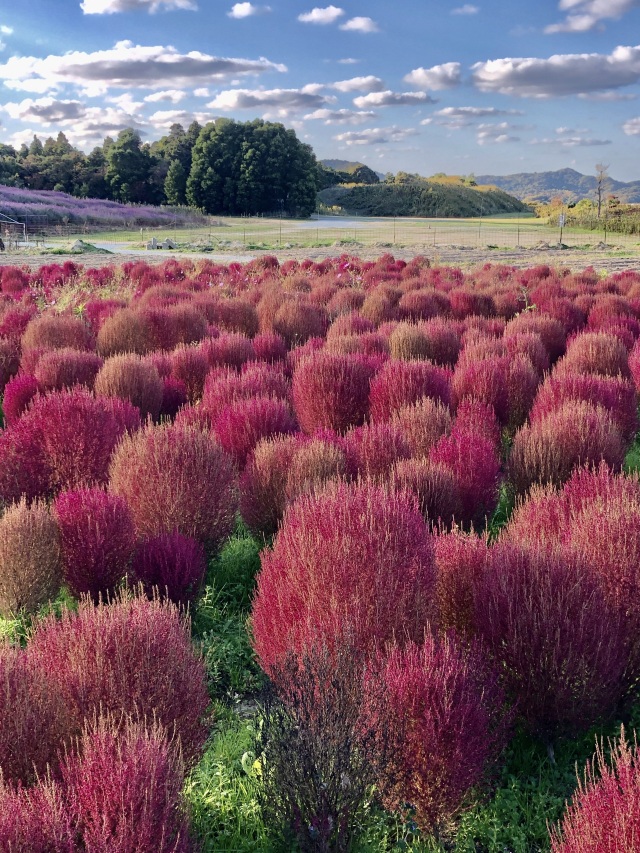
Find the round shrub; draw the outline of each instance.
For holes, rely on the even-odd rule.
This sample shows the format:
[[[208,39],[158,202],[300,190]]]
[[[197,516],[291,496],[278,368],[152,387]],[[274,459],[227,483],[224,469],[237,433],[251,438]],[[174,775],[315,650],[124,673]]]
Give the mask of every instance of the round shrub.
[[[275,438],[265,439],[258,442],[250,459],[240,478],[240,512],[243,520],[255,535],[269,537],[277,531],[288,502],[287,487],[289,474],[298,443],[297,436],[276,436]]]
[[[448,408],[439,402],[426,396],[413,405],[405,406],[396,411],[391,422],[398,426],[411,451],[411,455],[417,458],[427,457],[430,450],[442,436],[449,432],[451,427],[451,416]]]
[[[206,688],[204,664],[191,643],[189,624],[174,604],[123,593],[107,604],[103,602],[96,606],[88,599],[81,600],[76,613],[64,609],[59,619],[52,615],[38,623],[28,646],[29,657],[45,672],[55,672],[60,688],[77,731],[99,713],[121,715],[131,714],[150,722],[155,720],[180,739],[185,760],[190,764],[198,757],[206,736],[204,717],[209,701]]]
[[[50,390],[60,390],[77,385],[83,385],[90,389],[93,388],[94,382],[103,362],[101,358],[95,353],[68,348],[64,348],[43,353],[39,359],[34,369],[34,375],[38,383],[39,391],[44,392]]]
[[[163,393],[163,384],[157,370],[153,364],[134,353],[127,353],[108,357],[95,378],[95,395],[106,397],[116,397],[128,401],[139,409],[141,417],[144,421],[149,417],[156,420],[159,415]]]
[[[457,636],[467,639],[473,635],[475,630],[474,611],[474,587],[477,575],[483,571],[489,558],[489,552],[486,536],[480,537],[473,533],[466,533],[457,528],[448,533],[440,531],[434,538],[434,545],[437,575],[436,584],[436,621],[442,633],[454,631]]]
[[[16,615],[22,608],[32,614],[42,605],[55,597],[60,587],[62,570],[58,527],[44,502],[35,501],[30,506],[23,497],[19,502],[8,507],[0,519],[0,614],[6,618]]]
[[[87,592],[95,603],[101,596],[108,597],[127,574],[136,543],[135,527],[130,509],[122,498],[98,488],[87,488],[60,493],[54,502],[53,511],[59,527],[65,581],[74,595],[79,596]]]
[[[353,484],[334,482],[319,494],[304,495],[288,508],[272,548],[263,552],[252,612],[253,644],[262,667],[268,673],[291,652],[299,657],[307,646],[320,642],[332,648],[347,631],[356,649],[365,652],[393,637],[420,639],[430,612],[435,573],[431,536],[413,500],[409,497],[369,483]]]
[[[326,318],[318,308],[308,303],[295,299],[289,299],[281,304],[277,311],[273,320],[273,331],[281,336],[290,349],[305,342],[310,338],[322,336],[326,333]]]
[[[300,495],[321,490],[328,481],[336,479],[346,477],[348,470],[347,460],[345,451],[335,443],[316,438],[313,438],[296,442],[295,451],[288,467],[285,492],[287,501],[291,502],[297,499]]]
[[[240,334],[234,333],[225,333],[216,338],[209,338],[200,344],[201,351],[205,354],[210,368],[227,366],[239,369],[244,363],[255,358],[255,354],[251,340]]]
[[[425,361],[390,360],[385,363],[371,382],[370,397],[370,407],[372,421],[388,421],[393,417],[394,413],[404,406],[413,404],[425,397],[430,397],[448,406],[450,399],[450,371]]]
[[[8,381],[4,389],[4,395],[2,401],[2,409],[5,421],[8,426],[14,424],[27,408],[38,392],[38,381],[34,376],[27,374],[19,374]]]
[[[37,785],[27,788],[5,783],[0,775],[0,849],[14,853],[76,853],[78,848],[66,802],[59,785],[47,779],[41,780]]]
[[[134,579],[142,584],[147,594],[152,595],[155,588],[161,597],[165,595],[174,603],[184,605],[193,600],[201,588],[207,567],[206,555],[200,543],[177,532],[162,535],[142,542],[138,548],[133,561],[132,572]]]
[[[389,337],[389,348],[391,357],[396,359],[413,360],[428,359],[431,353],[431,349],[428,337],[421,327],[415,324],[405,323],[399,323]]]
[[[346,433],[344,437],[343,447],[350,465],[358,476],[384,480],[389,477],[395,464],[399,460],[408,458],[411,454],[411,449],[400,428],[396,424],[382,422],[364,425],[353,429]]]
[[[4,337],[0,337],[0,393],[3,393],[8,382],[15,376],[18,371],[20,364],[19,350],[14,341]]]
[[[167,418],[173,420],[180,409],[188,404],[187,390],[185,384],[180,380],[170,376],[162,378],[163,388],[162,400],[160,408],[159,418]]]
[[[114,454],[110,468],[110,489],[129,503],[139,535],[149,537],[176,531],[202,542],[207,549],[215,550],[232,533],[237,506],[236,476],[231,459],[214,439],[197,428],[175,424],[156,427],[150,425],[133,435],[124,437]]]
[[[621,376],[625,378],[631,378],[628,360],[628,352],[624,345],[616,336],[600,332],[586,332],[576,336],[569,344],[564,358],[558,363],[556,370],[560,372],[597,374],[607,376]]]
[[[355,355],[341,355],[325,352],[316,352],[303,359],[295,369],[292,381],[292,395],[295,414],[303,431],[310,434],[319,429],[331,429],[341,433],[352,427],[364,423],[369,411],[369,387],[376,370],[374,364],[366,357]]]
[[[97,335],[97,351],[104,359],[117,354],[132,353],[143,355],[152,351],[156,346],[153,327],[148,317],[142,313],[129,308],[123,308],[106,319],[103,323]]]
[[[171,374],[173,378],[181,381],[185,385],[189,402],[194,404],[202,398],[205,380],[209,370],[209,363],[205,353],[200,348],[182,345],[176,348],[171,354]]]
[[[286,402],[268,397],[253,397],[232,402],[221,409],[214,422],[214,431],[222,447],[233,459],[241,470],[244,467],[248,458],[260,440],[282,434],[290,434],[297,431],[297,424]]]
[[[419,828],[428,833],[442,831],[469,801],[470,791],[487,781],[507,740],[508,728],[503,708],[504,695],[495,673],[488,667],[479,650],[473,647],[465,652],[457,648],[450,639],[439,639],[427,631],[421,644],[407,643],[404,648],[392,647],[372,669],[368,678],[375,685],[381,679],[384,691],[382,701],[375,703],[375,712],[367,714],[367,703],[365,698],[365,724],[375,730],[386,748],[380,751],[386,760],[378,761],[377,780],[384,805],[392,811],[401,811],[409,802],[415,809],[415,820]]]
[[[599,464],[601,460],[614,469],[620,470],[625,454],[625,444],[610,415],[601,407],[582,401],[570,400],[550,414],[522,428],[515,434],[509,460],[509,479],[516,494],[524,494],[534,483],[560,485],[568,479],[575,468]]]
[[[258,359],[269,363],[282,361],[286,360],[287,348],[285,340],[279,335],[274,332],[263,332],[255,336],[252,341],[255,357]]]
[[[419,459],[407,459],[396,462],[393,471],[393,481],[416,496],[425,521],[433,527],[450,528],[455,520],[462,516],[462,507],[459,488],[456,479],[451,470],[442,465],[430,462],[425,458]]]
[[[506,424],[509,418],[509,385],[508,380],[509,360],[505,357],[496,356],[478,361],[474,360],[458,363],[452,377],[452,404],[454,409],[464,400],[472,400],[482,402],[492,407],[498,420],[502,425]]]
[[[88,326],[80,319],[71,315],[51,314],[44,314],[32,319],[27,326],[21,338],[21,345],[23,351],[41,348],[46,349],[52,349],[73,348],[79,350],[89,350],[93,348],[92,334]]]

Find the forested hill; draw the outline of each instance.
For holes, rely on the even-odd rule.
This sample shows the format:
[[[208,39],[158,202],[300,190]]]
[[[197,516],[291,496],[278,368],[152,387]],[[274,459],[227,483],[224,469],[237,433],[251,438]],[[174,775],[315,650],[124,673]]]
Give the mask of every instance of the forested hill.
[[[485,216],[506,213],[530,212],[530,208],[516,198],[499,189],[475,188],[442,183],[423,179],[403,184],[385,183],[348,187],[332,187],[319,192],[319,201],[328,208],[334,208],[346,214],[377,216],[465,217]]]
[[[570,168],[545,172],[520,173],[503,176],[491,175],[476,176],[477,183],[494,185],[520,199],[547,202],[558,195],[568,202],[573,202],[585,198],[593,198],[597,184],[596,175],[584,175]],[[606,194],[615,194],[622,203],[640,203],[640,181],[625,183],[606,177]]]

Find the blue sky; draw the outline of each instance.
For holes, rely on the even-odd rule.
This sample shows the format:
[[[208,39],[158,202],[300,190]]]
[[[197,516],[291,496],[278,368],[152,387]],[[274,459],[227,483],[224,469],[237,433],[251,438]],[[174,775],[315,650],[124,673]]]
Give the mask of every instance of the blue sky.
[[[63,132],[84,151],[131,125],[149,142],[165,134],[173,122],[207,121],[222,115],[244,121],[260,117],[293,127],[321,158],[360,160],[380,172],[504,174],[571,167],[592,175],[596,163],[608,163],[612,177],[622,180],[640,179],[640,0],[539,0],[534,4],[503,0],[340,0],[317,6],[304,0],[260,0],[236,3],[217,0],[32,0],[28,3],[3,3],[0,12],[0,140],[16,145]]]

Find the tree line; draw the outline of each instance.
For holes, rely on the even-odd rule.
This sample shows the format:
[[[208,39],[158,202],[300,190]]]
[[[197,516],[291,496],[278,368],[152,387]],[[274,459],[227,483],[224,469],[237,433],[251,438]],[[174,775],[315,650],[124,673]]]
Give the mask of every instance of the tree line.
[[[203,127],[194,120],[186,130],[181,124],[173,124],[167,135],[151,143],[144,143],[138,131],[131,128],[123,129],[115,139],[108,136],[88,154],[74,147],[62,132],[43,141],[36,135],[30,145],[23,144],[19,149],[0,142],[0,184],[31,189],[62,191],[81,198],[107,199],[125,203],[189,205],[211,214],[231,215],[279,213],[290,216],[307,216],[315,209],[317,192],[320,187],[342,182],[346,177],[318,163],[311,147],[299,141],[294,131],[279,124],[258,119],[244,123],[221,117]]]

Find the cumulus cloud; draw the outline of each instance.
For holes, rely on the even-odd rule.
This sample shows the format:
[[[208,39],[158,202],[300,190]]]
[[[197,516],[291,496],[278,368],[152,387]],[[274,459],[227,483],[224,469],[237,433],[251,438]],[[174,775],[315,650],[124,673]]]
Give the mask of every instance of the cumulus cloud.
[[[84,14],[111,14],[136,11],[140,10],[154,13],[162,9],[171,10],[196,10],[198,6],[195,0],[83,0],[80,5]]]
[[[308,23],[320,25],[326,25],[334,23],[338,18],[342,17],[345,13],[344,9],[331,5],[327,7],[314,7],[311,11],[298,15],[298,20],[304,23]]]
[[[640,47],[617,46],[609,55],[596,53],[584,54],[557,54],[547,59],[531,58],[505,58],[476,63],[472,68],[474,85],[482,91],[525,97],[543,98],[582,94],[604,90],[610,90],[633,84],[640,80]]]
[[[369,17],[359,16],[350,19],[343,24],[340,25],[340,29],[344,31],[350,31],[366,33],[375,33],[379,32],[379,27],[377,23]]]
[[[276,109],[280,115],[307,110],[320,109],[335,99],[318,93],[322,87],[318,84],[310,84],[299,89],[277,89],[265,90],[233,89],[220,92],[213,100],[206,105],[210,109],[228,111],[251,109],[255,110]]]
[[[356,111],[345,109],[332,110],[327,108],[322,108],[315,111],[304,116],[304,120],[321,120],[327,125],[356,125],[363,124],[376,117],[377,114],[373,111]]]
[[[545,145],[565,148],[586,147],[598,147],[612,144],[611,140],[592,138],[579,135],[571,135],[561,133],[555,137],[549,138],[535,138],[531,140],[530,144],[535,145]]]
[[[360,60],[355,58],[349,57],[337,60],[338,64],[350,65],[357,64],[361,61]]]
[[[640,0],[560,0],[559,7],[560,11],[568,12],[564,20],[558,23],[547,26],[544,32],[551,34],[565,32],[585,32],[593,29],[605,19],[618,19],[634,8],[640,6]]]
[[[436,102],[424,92],[412,92],[398,93],[388,90],[379,92],[373,92],[364,96],[356,97],[353,101],[354,105],[359,108],[412,105],[422,105]]]
[[[476,140],[479,145],[492,144],[502,144],[520,141],[520,137],[513,135],[513,132],[519,129],[516,125],[511,125],[507,122],[494,123],[496,124],[484,123],[478,124]]]
[[[417,135],[418,131],[412,128],[400,128],[396,126],[384,128],[373,128],[360,131],[351,131],[340,134],[333,137],[336,141],[344,143],[348,146],[355,145],[386,144],[400,142],[411,136]]]
[[[13,32],[13,28],[10,27],[6,25],[0,25],[0,32],[4,35],[11,35]]]
[[[427,68],[421,67],[413,70],[403,78],[404,82],[418,86],[423,89],[427,89],[436,91],[453,88],[461,83],[461,65],[457,62],[450,62]]]
[[[470,4],[464,4],[463,6],[454,8],[451,12],[452,15],[459,15],[466,16],[473,15],[477,14],[480,10],[477,6]]]
[[[640,136],[640,117],[636,117],[629,119],[624,123],[622,127],[625,134],[631,136]]]
[[[40,124],[47,125],[54,123],[63,125],[69,122],[74,122],[85,117],[87,113],[87,107],[78,100],[56,100],[52,98],[43,98],[38,100],[27,99],[19,103],[6,103],[1,107],[12,119],[22,121],[34,121]]]
[[[171,89],[169,90],[164,90],[153,93],[145,97],[143,101],[150,103],[165,102],[169,102],[174,104],[178,103],[186,97],[186,92],[181,90]]]
[[[241,19],[270,12],[272,7],[255,5],[249,2],[241,2],[239,3],[235,3],[229,12],[227,13],[229,17],[236,19]]]
[[[636,100],[638,96],[632,93],[624,93],[613,91],[600,92],[582,93],[578,94],[578,98],[586,100],[601,102],[615,102]]]
[[[203,125],[207,123],[212,118],[208,114],[188,111],[184,110],[166,110],[162,111],[157,111],[148,117],[148,123],[157,129],[162,130],[170,129],[173,124],[180,124],[186,127],[191,124],[194,120]]]
[[[523,115],[522,111],[509,109],[505,110],[492,107],[446,107],[434,112],[433,117],[437,124],[453,129],[459,129],[474,124],[480,119],[491,117]]]
[[[362,76],[340,81],[332,84],[332,88],[344,93],[348,93],[357,91],[370,92],[378,92],[384,90],[384,82],[379,78],[372,75]]]
[[[30,56],[12,57],[5,63],[0,65],[0,77],[10,89],[39,92],[54,91],[62,84],[72,84],[84,87],[87,93],[93,95],[104,93],[110,88],[139,88],[158,89],[184,87],[232,78],[238,75],[252,75],[273,71],[286,72],[286,66],[274,63],[264,58],[254,60],[238,58],[225,58],[213,56],[197,51],[181,54],[173,46],[138,46],[129,41],[117,42],[113,49],[91,52],[74,51],[61,55],[50,55],[44,58]]]

